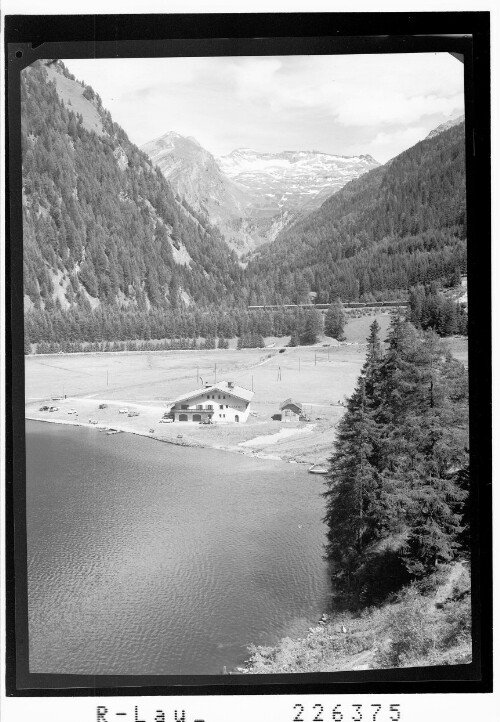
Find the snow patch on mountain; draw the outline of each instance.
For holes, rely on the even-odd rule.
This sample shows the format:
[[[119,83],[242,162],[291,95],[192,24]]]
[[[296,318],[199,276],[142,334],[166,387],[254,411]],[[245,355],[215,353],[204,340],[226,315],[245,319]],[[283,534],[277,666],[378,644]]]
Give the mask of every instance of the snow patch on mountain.
[[[285,151],[278,153],[262,153],[250,148],[239,148],[217,159],[200,145],[194,137],[184,137],[175,131],[171,131],[142,146],[143,150],[160,169],[180,198],[185,198],[191,207],[220,229],[227,244],[241,256],[262,244],[273,240],[286,223],[296,218],[298,214],[319,207],[323,201],[351,180],[379,165],[371,156],[363,155],[351,157],[331,155],[317,151]]]
[[[240,148],[217,159],[220,168],[233,181],[259,198],[255,208],[257,212],[290,210],[299,211],[304,204],[311,207],[311,199],[316,197],[318,207],[324,199],[338,190],[351,180],[379,165],[370,155],[346,156],[333,155],[317,151],[285,151],[278,153],[260,153],[252,149]]]

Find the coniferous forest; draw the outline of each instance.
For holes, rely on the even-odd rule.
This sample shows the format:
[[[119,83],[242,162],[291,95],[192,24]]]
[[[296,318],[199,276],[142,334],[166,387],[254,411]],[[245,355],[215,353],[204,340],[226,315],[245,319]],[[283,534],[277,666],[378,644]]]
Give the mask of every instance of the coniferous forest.
[[[424,140],[387,163],[352,181],[324,202],[320,209],[281,233],[273,244],[265,246],[247,268],[248,284],[254,296],[264,298],[269,304],[285,298],[289,302],[302,302],[309,290],[315,290],[320,302],[329,302],[338,296],[344,300],[376,300],[396,297],[414,285],[434,282],[447,282],[457,271],[466,273],[465,147],[463,122],[436,137]]]
[[[349,312],[362,314],[358,306],[398,301],[403,308],[392,314],[388,337],[381,338],[379,323],[374,319],[366,343],[366,358],[352,395],[337,403],[316,396],[308,401],[314,413],[300,415],[296,428],[327,439],[314,447],[314,464],[306,469],[322,475],[327,535],[324,550],[333,582],[332,605],[359,618],[374,604],[380,608],[403,594],[407,603],[413,590],[437,592],[439,572],[456,564],[465,578],[469,560],[469,405],[467,368],[452,356],[444,337],[468,334],[466,291],[467,255],[465,180],[465,130],[463,121],[431,136],[346,185],[324,201],[320,208],[285,222],[275,239],[241,258],[229,247],[220,230],[176,192],[147,155],[131,142],[91,87],[75,79],[61,61],[35,61],[21,76],[25,354],[230,348],[264,348],[269,337],[289,337],[288,346],[316,345],[328,338],[347,343]],[[447,618],[442,649],[462,633],[466,654],[470,654],[470,591],[467,580],[458,600],[462,616],[453,629]],[[418,648],[418,634],[401,653],[392,623],[389,649],[378,649],[380,666],[401,666],[410,647]],[[256,671],[302,671],[291,667],[268,667],[277,657],[255,649]],[[352,350],[356,365],[343,390],[351,392],[363,359],[357,341]],[[272,425],[268,407],[252,413],[258,423]],[[272,353],[286,360],[299,354],[283,348]],[[298,393],[308,394],[303,363]],[[322,635],[321,654],[334,637]],[[299,649],[300,667],[309,650]],[[167,426],[147,433],[169,434]],[[202,425],[192,433],[212,433]],[[315,459],[318,449],[324,454],[320,465]]]
[[[86,128],[81,114],[75,113],[59,99],[54,81],[50,81],[45,66],[38,62],[23,72],[22,85],[23,210],[24,216],[24,284],[30,307],[52,313],[60,310],[88,314],[98,305],[107,310],[132,308],[139,313],[153,308],[176,309],[183,303],[182,294],[200,306],[215,305],[223,298],[228,304],[238,303],[242,273],[235,256],[227,247],[217,230],[205,223],[184,201],[175,198],[170,186],[144,153],[131,143],[124,132],[103,108],[99,97],[88,86],[84,92],[101,120],[101,129]],[[54,299],[55,286],[62,280],[61,293]],[[63,65],[57,67],[71,79]]]
[[[466,268],[464,123],[417,144],[386,164],[347,184],[310,215],[281,231],[276,240],[240,264],[219,231],[173,192],[168,182],[113,120],[92,88],[76,81],[61,62],[38,61],[22,73],[22,122],[25,310],[26,350],[87,350],[87,344],[109,342],[123,343],[161,339],[189,348],[195,338],[244,337],[247,346],[251,337],[290,335],[305,337],[306,317],[279,311],[246,312],[249,305],[305,303],[314,291],[317,302],[410,300],[412,322],[441,334],[464,333],[467,324],[465,311],[440,295],[442,289],[459,285]],[[73,111],[71,101],[58,96],[57,78],[73,84],[86,112]]]
[[[379,601],[412,580],[430,574],[438,565],[468,554],[468,525],[466,501],[468,497],[468,378],[464,366],[453,358],[443,341],[432,331],[420,332],[399,316],[393,316],[386,351],[381,343],[377,320],[372,323],[365,364],[340,425],[328,479],[326,522],[329,528],[327,550],[336,582],[346,597],[367,604]]]

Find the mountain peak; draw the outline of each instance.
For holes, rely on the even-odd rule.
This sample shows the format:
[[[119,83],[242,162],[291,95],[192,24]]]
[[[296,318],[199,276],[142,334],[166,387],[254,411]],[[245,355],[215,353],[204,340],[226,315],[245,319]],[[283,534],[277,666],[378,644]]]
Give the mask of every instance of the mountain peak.
[[[173,130],[170,130],[157,138],[141,146],[144,151],[149,152],[147,149],[155,148],[164,150],[167,149],[172,149],[180,147],[191,148],[194,146],[202,150],[202,147],[198,141],[192,136],[187,137]]]
[[[430,139],[451,128],[463,122],[465,118],[464,114],[463,114],[453,119],[451,119],[441,124],[431,131],[426,137],[426,139]]]

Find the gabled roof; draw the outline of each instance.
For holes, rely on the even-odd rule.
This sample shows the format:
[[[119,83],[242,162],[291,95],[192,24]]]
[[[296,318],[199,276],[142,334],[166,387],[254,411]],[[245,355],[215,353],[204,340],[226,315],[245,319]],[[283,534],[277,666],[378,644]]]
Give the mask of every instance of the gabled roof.
[[[176,398],[173,403],[185,401],[203,394],[208,394],[216,392],[222,393],[250,402],[254,395],[254,392],[236,385],[230,387],[227,381],[223,381],[208,387],[204,387],[187,393]]]
[[[288,406],[292,405],[293,406],[294,406],[300,410],[302,410],[302,404],[299,402],[297,402],[290,398],[288,398],[281,404],[279,408],[282,410]]]

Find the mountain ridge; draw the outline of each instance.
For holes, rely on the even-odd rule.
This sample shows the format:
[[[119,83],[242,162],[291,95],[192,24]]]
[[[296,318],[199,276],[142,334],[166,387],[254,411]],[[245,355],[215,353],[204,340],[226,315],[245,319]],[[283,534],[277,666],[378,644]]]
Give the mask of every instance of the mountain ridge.
[[[319,206],[323,200],[348,181],[378,164],[370,155],[338,156],[317,151],[282,151],[278,153],[264,153],[248,148],[238,148],[227,155],[216,158],[192,137],[188,138],[174,131],[170,131],[140,147],[162,171],[166,179],[172,183],[176,191],[200,212],[205,214],[208,220],[219,227],[228,245],[242,255],[275,238],[283,227],[308,209]]]
[[[121,127],[115,123],[92,88],[76,80],[60,61],[46,63],[38,61],[23,71],[21,86],[22,110],[24,264],[25,301],[28,308],[95,308],[107,306],[148,310],[153,307],[175,308],[180,305],[216,303],[227,296],[228,289],[241,287],[241,270],[234,255],[221,238],[220,233],[184,199],[176,197],[170,185],[142,151],[132,144]]]
[[[348,183],[339,191],[328,198],[320,207],[281,231],[274,242],[261,247],[250,261],[246,271],[247,282],[252,290],[256,303],[279,303],[302,302],[310,290],[316,292],[318,300],[327,302],[338,296],[345,300],[378,299],[380,294],[388,295],[408,289],[412,285],[450,278],[458,272],[466,273],[465,139],[463,123],[458,123],[430,138],[426,138],[389,161]]]

